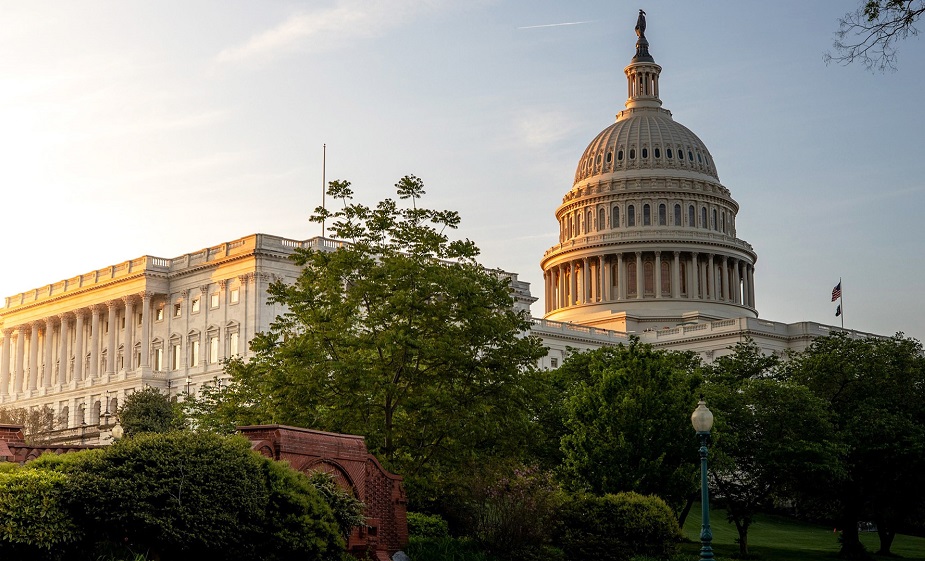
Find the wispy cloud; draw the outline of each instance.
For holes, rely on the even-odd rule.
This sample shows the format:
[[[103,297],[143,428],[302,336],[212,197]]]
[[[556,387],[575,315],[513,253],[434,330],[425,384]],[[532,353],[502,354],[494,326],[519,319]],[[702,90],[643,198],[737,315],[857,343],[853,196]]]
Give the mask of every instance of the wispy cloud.
[[[333,7],[316,11],[296,13],[278,25],[255,34],[242,44],[223,49],[216,57],[218,63],[236,63],[257,60],[266,60],[289,52],[327,50],[359,38],[376,37],[423,14],[431,13],[451,4],[448,0],[338,0]]]
[[[548,24],[542,24],[538,25],[526,26],[517,27],[518,30],[533,29],[554,27],[579,25],[583,24],[594,23],[594,20],[587,21],[567,22]]]

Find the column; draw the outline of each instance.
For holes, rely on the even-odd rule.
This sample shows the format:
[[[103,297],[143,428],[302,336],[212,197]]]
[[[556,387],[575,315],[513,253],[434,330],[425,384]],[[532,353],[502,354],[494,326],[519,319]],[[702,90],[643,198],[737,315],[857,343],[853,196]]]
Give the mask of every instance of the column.
[[[586,304],[592,302],[592,288],[589,259],[584,257],[582,267],[582,283],[583,287],[582,302]]]
[[[691,252],[691,277],[692,281],[691,286],[690,297],[695,299],[699,298],[699,292],[698,285],[699,281],[698,262],[698,252]]]
[[[671,297],[676,299],[680,297],[680,252],[676,251],[673,251],[673,267],[671,272],[672,276],[671,287]]]
[[[618,300],[626,300],[626,275],[623,260],[623,252],[617,254],[617,265],[618,287]]]
[[[43,339],[44,361],[44,367],[42,387],[47,388],[51,388],[54,365],[53,339],[54,329],[51,317],[45,319],[45,326]]]
[[[89,354],[90,358],[88,377],[95,378],[99,376],[99,357],[100,339],[99,335],[100,327],[100,317],[102,309],[102,305],[98,304],[91,307],[91,323],[90,346]]]
[[[117,353],[116,342],[116,320],[118,301],[111,300],[106,303],[108,310],[108,329],[107,352],[106,375],[114,375],[115,369]]]
[[[563,264],[559,264],[557,267],[557,283],[558,287],[557,306],[558,310],[566,306],[566,299],[565,295],[566,289],[566,277]]]
[[[66,382],[68,378],[69,362],[68,340],[69,336],[68,332],[69,328],[69,318],[67,314],[59,314],[60,328],[59,342],[60,346],[58,372],[58,376],[57,380],[58,384],[62,384]]]
[[[636,258],[636,277],[637,295],[637,299],[644,299],[644,285],[643,281],[644,277],[642,266],[642,252],[640,251],[635,252]]]
[[[716,282],[715,275],[714,254],[710,253],[708,257],[708,277],[709,295],[709,299],[713,300],[717,300],[716,295]]]
[[[654,271],[655,289],[655,298],[662,298],[661,291],[661,251],[655,251],[655,267]]]
[[[123,297],[125,308],[125,333],[123,339],[124,342],[123,349],[124,370],[127,372],[134,370],[133,360],[134,348],[134,296]]]
[[[12,338],[13,328],[4,328],[3,334],[2,351],[2,357],[0,357],[0,395],[7,395],[9,392],[10,370],[11,336]]]
[[[153,293],[147,291],[142,293],[142,311],[141,356],[141,368],[147,368],[150,366],[150,318],[151,300]],[[203,291],[201,306],[205,310],[209,310],[208,291]]]
[[[33,321],[31,328],[29,372],[28,381],[28,390],[37,390],[39,369],[38,354],[38,349],[39,345],[38,341],[39,329],[41,325],[41,321]]]
[[[605,302],[612,299],[611,292],[611,286],[612,288],[610,267],[608,263],[606,263],[605,256],[601,255],[599,258],[599,268],[600,278],[599,280],[601,289],[600,292],[600,301]]]
[[[733,283],[734,289],[732,294],[733,296],[733,301],[736,303],[741,303],[742,299],[741,296],[742,292],[741,285],[741,279],[739,271],[740,269],[740,261],[736,259],[733,262],[734,267],[733,272]]]
[[[722,288],[724,296],[727,301],[731,301],[729,289],[729,258],[724,256],[721,262],[723,274],[722,275]]]
[[[569,269],[569,288],[567,306],[574,306],[577,302],[577,288],[576,269],[574,261],[570,261],[568,265]]]
[[[18,327],[18,331],[15,352],[15,368],[13,386],[13,393],[17,394],[21,392],[23,388],[23,382],[25,355],[25,332],[26,326],[22,325]]]
[[[86,309],[79,309],[75,311],[76,319],[75,328],[74,373],[74,380],[79,382],[84,379],[84,372],[83,368],[85,360],[84,337],[86,313]]]
[[[750,264],[746,268],[747,278],[747,283],[749,295],[749,300],[748,304],[750,308],[755,308],[755,302],[754,279],[753,275],[754,271],[754,266]]]

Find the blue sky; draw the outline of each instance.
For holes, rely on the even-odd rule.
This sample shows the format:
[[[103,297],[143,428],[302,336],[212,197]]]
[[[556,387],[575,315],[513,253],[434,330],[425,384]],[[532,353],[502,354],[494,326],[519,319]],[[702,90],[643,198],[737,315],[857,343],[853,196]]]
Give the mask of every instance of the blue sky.
[[[327,144],[327,178],[351,180],[359,200],[371,204],[389,195],[400,176],[413,173],[426,181],[428,206],[458,210],[464,219],[458,234],[478,243],[484,264],[516,272],[542,296],[539,258],[558,239],[554,210],[571,186],[576,164],[587,143],[622,110],[627,90],[622,70],[634,53],[636,12],[646,9],[651,53],[663,68],[660,86],[663,105],[707,144],[723,182],[740,205],[737,233],[757,250],[756,292],[759,315],[770,320],[837,323],[829,295],[843,277],[847,328],[925,337],[922,210],[925,206],[925,108],[925,42],[916,37],[901,44],[897,73],[871,74],[862,67],[824,64],[839,18],[854,1],[704,2],[537,1],[331,0],[322,2],[0,2],[0,141],[5,273],[0,279],[0,294],[6,296],[143,255],[172,257],[258,231],[304,240],[321,232],[307,218],[321,200],[322,144]]]

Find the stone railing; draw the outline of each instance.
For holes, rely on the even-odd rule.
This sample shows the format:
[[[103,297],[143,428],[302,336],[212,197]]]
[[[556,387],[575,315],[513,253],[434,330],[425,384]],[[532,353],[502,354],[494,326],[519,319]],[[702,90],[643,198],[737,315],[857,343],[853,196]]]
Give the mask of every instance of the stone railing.
[[[563,250],[573,249],[602,244],[623,242],[644,241],[657,241],[661,242],[684,241],[707,242],[711,243],[729,245],[748,252],[753,253],[753,247],[749,243],[732,236],[712,231],[692,229],[677,229],[665,230],[658,227],[643,227],[633,231],[621,231],[584,235],[558,244],[549,249],[544,253],[545,257]]]

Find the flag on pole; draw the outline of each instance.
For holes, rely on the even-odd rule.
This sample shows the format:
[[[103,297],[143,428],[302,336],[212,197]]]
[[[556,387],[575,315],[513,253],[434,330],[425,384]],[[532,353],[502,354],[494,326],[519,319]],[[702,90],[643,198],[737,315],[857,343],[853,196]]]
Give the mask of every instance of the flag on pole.
[[[838,305],[836,311],[835,316],[838,317],[840,316],[842,312],[841,309],[841,305]]]
[[[841,297],[841,280],[834,288],[832,292],[832,297],[831,301],[833,302],[837,300]]]

